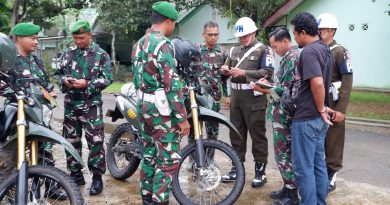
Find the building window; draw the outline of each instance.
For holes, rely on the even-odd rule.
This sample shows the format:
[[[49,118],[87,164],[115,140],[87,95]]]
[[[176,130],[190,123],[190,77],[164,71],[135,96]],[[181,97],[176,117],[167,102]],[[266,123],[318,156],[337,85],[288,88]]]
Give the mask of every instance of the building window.
[[[354,24],[350,24],[349,26],[349,30],[352,31],[354,31],[355,27],[355,25]]]
[[[368,30],[368,24],[366,23],[364,24],[362,24],[362,30]]]

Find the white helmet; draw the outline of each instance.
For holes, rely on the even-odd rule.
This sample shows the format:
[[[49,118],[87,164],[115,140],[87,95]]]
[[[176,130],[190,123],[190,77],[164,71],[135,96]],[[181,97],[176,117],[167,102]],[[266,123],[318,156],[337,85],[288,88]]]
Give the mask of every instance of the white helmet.
[[[317,17],[318,28],[338,28],[338,23],[336,18],[333,14],[329,13],[323,13]]]
[[[236,22],[235,27],[235,37],[241,37],[254,32],[257,31],[257,28],[254,21],[250,18],[248,17],[242,17]]]

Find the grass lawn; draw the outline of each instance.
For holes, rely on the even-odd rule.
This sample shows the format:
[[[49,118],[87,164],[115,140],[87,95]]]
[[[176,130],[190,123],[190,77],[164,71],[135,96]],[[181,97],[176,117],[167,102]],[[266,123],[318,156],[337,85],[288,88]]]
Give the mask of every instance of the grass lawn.
[[[390,93],[367,92],[365,91],[352,91],[350,98],[350,102],[347,111],[347,115],[349,116],[366,118],[373,119],[386,120],[390,120]]]
[[[120,89],[123,84],[126,84],[123,82],[114,82],[104,90],[103,91],[103,92],[108,93],[120,93]]]

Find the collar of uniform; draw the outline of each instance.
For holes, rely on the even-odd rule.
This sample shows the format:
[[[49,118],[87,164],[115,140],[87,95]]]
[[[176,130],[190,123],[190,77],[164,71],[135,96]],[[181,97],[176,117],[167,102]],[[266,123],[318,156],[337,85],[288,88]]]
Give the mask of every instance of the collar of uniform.
[[[215,51],[220,52],[220,48],[216,43],[215,46],[211,49],[210,49],[205,45],[207,44],[203,42],[201,45],[201,51]]]
[[[90,44],[89,46],[90,47],[88,47],[84,49],[76,48],[80,51],[80,55],[81,54],[85,52],[95,52],[96,48],[95,50],[96,46],[96,45],[92,40]]]
[[[255,40],[253,43],[248,46],[243,46],[245,45],[240,44],[240,48],[242,49],[246,49],[252,47],[258,43],[258,40]]]
[[[155,33],[161,33],[161,31],[154,28],[149,28],[146,30],[146,34]]]
[[[334,40],[327,46],[332,47],[338,43]]]
[[[283,59],[287,57],[291,52],[298,49],[298,46],[297,45],[293,45],[295,46],[290,47],[286,53],[283,57]]]

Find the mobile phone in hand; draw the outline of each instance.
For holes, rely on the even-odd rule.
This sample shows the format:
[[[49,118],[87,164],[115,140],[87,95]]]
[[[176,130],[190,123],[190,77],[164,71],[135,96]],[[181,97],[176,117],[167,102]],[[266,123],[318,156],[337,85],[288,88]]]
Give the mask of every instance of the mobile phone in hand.
[[[75,79],[67,79],[67,81],[71,84],[73,84],[75,81]]]

